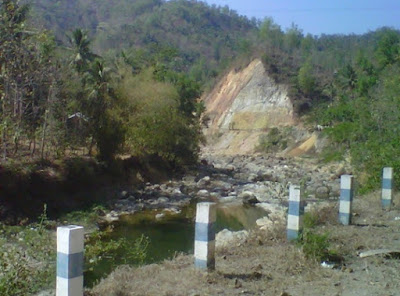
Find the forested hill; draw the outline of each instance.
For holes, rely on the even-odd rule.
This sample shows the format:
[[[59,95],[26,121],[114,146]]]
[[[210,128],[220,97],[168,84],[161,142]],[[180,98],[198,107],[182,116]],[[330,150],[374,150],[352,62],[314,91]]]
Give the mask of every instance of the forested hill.
[[[257,24],[256,20],[251,21],[245,17],[226,7],[209,6],[205,3],[198,1],[129,0],[73,0],[69,1],[35,0],[32,3],[35,24],[53,31],[60,42],[67,42],[67,34],[77,28],[88,30],[89,36],[93,39],[92,47],[95,52],[101,55],[107,54],[108,56],[118,54],[123,50],[139,67],[156,52],[162,55],[175,55],[174,66],[176,70],[190,71],[201,80],[201,75],[216,75],[216,71],[227,66],[238,52],[247,50],[250,42],[254,42],[257,31]]]
[[[311,122],[327,126],[326,132],[333,140],[331,159],[350,153],[355,164],[377,184],[378,177],[370,174],[384,165],[400,166],[400,158],[389,157],[399,150],[398,131],[400,124],[400,32],[387,27],[364,35],[305,35],[296,24],[283,29],[270,18],[262,20],[250,20],[227,7],[210,6],[201,1],[170,0],[72,0],[68,1],[34,0],[30,2],[30,11],[17,0],[1,0],[0,5],[0,46],[1,148],[3,159],[17,157],[24,147],[33,155],[39,151],[36,143],[40,143],[41,157],[59,157],[84,147],[86,152],[104,159],[111,159],[120,152],[134,155],[153,154],[175,162],[195,161],[199,150],[201,113],[205,108],[197,99],[228,69],[244,67],[255,58],[260,58],[269,74],[275,81],[289,86],[289,94],[298,115],[307,115]],[[81,124],[78,130],[74,129],[73,120]]]

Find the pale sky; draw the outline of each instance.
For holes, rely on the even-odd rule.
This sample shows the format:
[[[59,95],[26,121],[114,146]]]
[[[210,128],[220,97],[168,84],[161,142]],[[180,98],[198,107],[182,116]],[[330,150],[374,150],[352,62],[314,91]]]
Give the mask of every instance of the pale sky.
[[[362,34],[384,26],[392,27],[396,29],[400,29],[400,0],[202,0],[210,5],[215,3],[218,7],[227,5],[241,15],[262,19],[267,16],[272,17],[277,24],[284,30],[291,26],[292,23],[297,24],[304,34],[309,33],[313,35],[328,34]]]

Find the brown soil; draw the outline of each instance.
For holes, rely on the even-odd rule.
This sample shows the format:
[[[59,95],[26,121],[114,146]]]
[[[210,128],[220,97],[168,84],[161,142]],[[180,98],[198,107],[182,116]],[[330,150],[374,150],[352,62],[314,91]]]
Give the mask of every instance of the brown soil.
[[[254,231],[248,241],[242,245],[234,245],[222,250],[217,250],[216,259],[216,271],[208,274],[193,268],[193,255],[180,255],[173,260],[138,268],[120,267],[93,289],[91,295],[193,295],[323,295],[400,295],[400,258],[381,255],[360,258],[359,253],[364,251],[384,248],[391,249],[400,249],[400,198],[396,195],[395,206],[389,211],[383,211],[380,206],[379,192],[355,199],[353,209],[354,214],[352,226],[341,226],[336,222],[337,204],[333,202],[330,209],[319,213],[321,224],[315,228],[316,233],[329,233],[330,248],[343,257],[343,262],[332,269],[323,268],[319,262],[305,257],[301,249],[296,244],[285,242],[285,225],[279,225],[275,228],[264,232]]]

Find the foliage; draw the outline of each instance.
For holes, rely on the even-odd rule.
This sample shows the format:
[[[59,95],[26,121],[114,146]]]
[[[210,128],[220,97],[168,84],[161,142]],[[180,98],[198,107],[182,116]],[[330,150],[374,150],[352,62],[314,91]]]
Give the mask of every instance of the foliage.
[[[132,243],[123,238],[117,239],[107,239],[108,235],[106,232],[98,231],[94,231],[85,238],[85,271],[92,271],[100,264],[102,260],[106,260],[112,263],[109,265],[116,267],[117,264],[127,264],[127,263],[140,265],[144,263],[147,255],[147,249],[150,242],[148,237],[143,235],[137,239]],[[123,262],[121,262],[121,258],[123,258]]]
[[[1,225],[0,232],[3,238],[7,238],[9,242],[0,241],[0,295],[31,295],[54,284],[56,246],[52,235],[49,231],[33,226],[25,228],[16,226],[12,227],[8,227]]]
[[[270,129],[267,135],[264,135],[260,137],[259,144],[257,150],[265,152],[275,152],[283,150],[287,148],[289,143],[289,138],[290,130],[288,129],[280,129],[275,127],[275,128]]]
[[[303,64],[299,71],[298,76],[298,81],[299,89],[306,95],[311,95],[313,94],[315,90],[315,86],[316,82],[312,72],[312,66],[309,60],[304,64]]]
[[[126,74],[125,80],[122,80],[119,88],[121,96],[125,97],[129,111],[127,122],[127,145],[133,155],[156,154],[169,161],[177,163],[186,162],[191,162],[196,159],[199,139],[198,120],[193,118],[188,113],[181,109],[181,103],[179,94],[176,88],[169,83],[156,81],[153,77],[153,69],[148,69],[136,77]],[[191,100],[190,95],[187,100]]]
[[[26,262],[20,259],[24,256],[17,252],[5,252],[0,254],[0,291],[1,295],[25,295],[29,290],[29,285],[31,280],[29,280],[30,275],[30,271],[26,266]],[[14,262],[16,263],[14,266]]]
[[[297,241],[297,243],[302,249],[307,258],[319,261],[319,262],[324,261],[337,256],[336,251],[332,250],[330,245],[328,233],[320,233],[317,229],[318,226],[327,223],[330,218],[332,214],[332,210],[329,208],[314,212],[308,212],[304,214],[303,221],[303,230]],[[335,217],[336,220],[336,214]]]
[[[303,251],[307,258],[316,260],[320,262],[324,260],[328,260],[330,255],[329,246],[330,248],[329,237],[327,233],[323,234],[319,234],[309,229],[305,229],[302,234],[300,238],[298,243],[302,248]]]
[[[379,167],[383,165],[397,166],[399,161],[389,155],[399,148],[396,139],[398,120],[398,81],[400,33],[394,29],[384,28],[362,35],[337,35],[305,36],[295,23],[285,31],[270,18],[260,21],[247,19],[227,7],[210,6],[200,1],[111,1],[77,0],[66,3],[58,1],[34,0],[31,9],[15,0],[2,0],[0,8],[0,91],[1,103],[0,126],[3,161],[22,154],[47,158],[79,153],[93,155],[110,164],[118,153],[125,152],[137,155],[155,154],[169,161],[180,164],[196,160],[201,140],[199,121],[203,106],[197,101],[203,92],[230,66],[240,67],[255,57],[260,57],[269,73],[277,82],[286,84],[296,112],[301,116],[313,109],[315,124],[328,126],[325,132],[333,142],[332,147],[340,152],[349,150],[354,165],[369,176],[366,183],[369,189],[377,185]],[[264,138],[260,146],[269,152],[287,146],[284,138],[273,132]],[[80,114],[80,121],[73,122],[76,114]],[[339,152],[326,157],[337,159]],[[39,31],[43,26],[53,31]]]

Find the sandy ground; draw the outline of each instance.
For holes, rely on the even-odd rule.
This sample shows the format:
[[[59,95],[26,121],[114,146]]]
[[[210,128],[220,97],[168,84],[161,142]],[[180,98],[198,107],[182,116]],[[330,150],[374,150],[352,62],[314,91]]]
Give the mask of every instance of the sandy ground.
[[[242,245],[236,245],[217,251],[216,258],[216,271],[207,273],[194,269],[192,255],[180,255],[173,260],[137,268],[125,266],[119,268],[108,277],[100,282],[88,295],[120,296],[129,295],[187,295],[191,296],[220,295],[345,295],[353,296],[360,295],[400,295],[400,258],[396,256],[377,255],[361,258],[359,254],[366,251],[384,248],[400,250],[400,207],[399,196],[395,196],[395,206],[389,211],[383,211],[380,206],[379,192],[355,199],[353,209],[353,221],[351,226],[337,225],[337,204],[333,203],[330,209],[319,214],[321,223],[314,229],[317,233],[329,233],[330,249],[334,250],[343,258],[343,262],[332,269],[322,267],[320,262],[306,258],[300,247],[293,243],[287,243],[285,236],[285,225],[279,225],[267,231],[253,231],[247,242]]]

